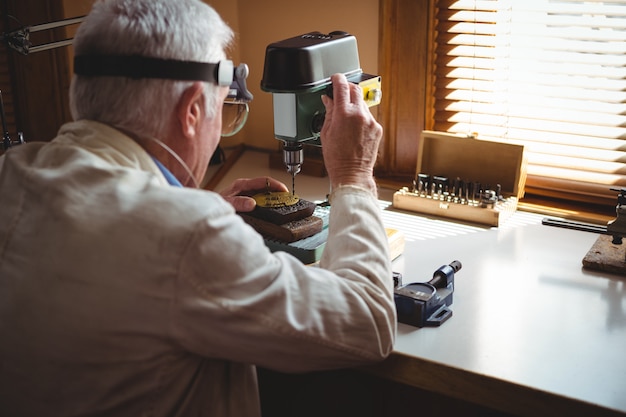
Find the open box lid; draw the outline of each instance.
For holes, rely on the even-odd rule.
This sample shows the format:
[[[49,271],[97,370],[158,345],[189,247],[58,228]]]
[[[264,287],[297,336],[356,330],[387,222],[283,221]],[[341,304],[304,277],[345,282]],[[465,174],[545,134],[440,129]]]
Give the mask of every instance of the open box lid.
[[[523,145],[505,143],[433,131],[422,131],[417,158],[416,174],[423,173],[430,175],[441,175],[453,180],[458,177],[465,181],[479,182],[493,186],[500,183],[502,192],[505,197],[514,196],[519,199],[523,197],[526,178],[526,159]]]

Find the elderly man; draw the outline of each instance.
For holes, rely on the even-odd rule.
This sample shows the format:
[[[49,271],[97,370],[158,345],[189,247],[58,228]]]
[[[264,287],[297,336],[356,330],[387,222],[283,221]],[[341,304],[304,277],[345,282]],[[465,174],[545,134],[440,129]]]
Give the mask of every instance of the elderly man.
[[[327,115],[322,134],[325,160],[332,188],[329,237],[319,268],[306,266],[288,254],[268,251],[261,237],[235,213],[254,209],[254,200],[244,195],[259,189],[288,190],[284,184],[269,178],[241,179],[220,194],[197,189],[222,133],[230,134],[242,123],[223,119],[230,84],[246,77],[225,58],[232,32],[213,9],[198,0],[98,0],[78,31],[75,40],[76,69],[70,92],[73,121],[61,127],[57,137],[49,143],[31,143],[10,149],[0,160],[0,380],[0,416],[251,416],[260,415],[255,366],[286,372],[334,369],[381,360],[391,351],[397,327],[386,237],[376,200],[376,186],[372,174],[382,129],[364,104],[359,89],[340,75],[333,76],[334,99],[324,97]]]

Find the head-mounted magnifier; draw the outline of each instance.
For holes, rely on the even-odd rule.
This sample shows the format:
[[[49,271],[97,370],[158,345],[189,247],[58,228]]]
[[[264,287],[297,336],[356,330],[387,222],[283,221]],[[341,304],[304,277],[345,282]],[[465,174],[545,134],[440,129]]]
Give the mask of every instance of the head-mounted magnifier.
[[[241,64],[233,69],[234,78],[230,86],[228,95],[224,101],[222,109],[222,128],[221,137],[229,137],[234,135],[242,129],[247,120],[249,112],[248,102],[252,100],[252,95],[247,89],[245,82],[249,73],[247,64]],[[226,67],[225,72],[230,72]],[[221,61],[220,64],[224,63],[226,61]]]
[[[248,103],[254,98],[247,88],[246,80],[249,74],[248,66],[242,63],[235,67],[231,60],[223,60],[217,63],[209,63],[147,57],[136,55],[76,55],[74,59],[74,73],[81,76],[94,77],[102,76],[125,77],[136,79],[147,78],[176,80],[181,81],[203,81],[229,87],[228,95],[224,103],[223,111],[222,136],[231,136],[237,133],[243,127],[248,115]]]
[[[157,58],[134,55],[77,55],[74,59],[74,73],[83,76],[112,76],[127,77],[136,79],[145,78],[153,78],[186,81],[200,81],[211,82],[221,86],[229,86],[231,90],[228,94],[238,100],[249,102],[253,97],[247,88],[246,79],[249,73],[247,65],[242,63],[235,67],[231,60],[223,60],[217,63],[209,63]]]

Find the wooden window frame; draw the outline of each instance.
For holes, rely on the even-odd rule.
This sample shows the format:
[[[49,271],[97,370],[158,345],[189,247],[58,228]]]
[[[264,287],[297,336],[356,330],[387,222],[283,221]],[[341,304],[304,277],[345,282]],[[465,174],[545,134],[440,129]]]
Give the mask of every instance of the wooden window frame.
[[[380,19],[379,69],[382,77],[383,99],[381,103],[379,116],[385,130],[377,167],[377,177],[382,180],[400,183],[410,182],[414,178],[420,132],[432,128],[432,81],[432,49],[433,0],[381,0],[379,13]]]

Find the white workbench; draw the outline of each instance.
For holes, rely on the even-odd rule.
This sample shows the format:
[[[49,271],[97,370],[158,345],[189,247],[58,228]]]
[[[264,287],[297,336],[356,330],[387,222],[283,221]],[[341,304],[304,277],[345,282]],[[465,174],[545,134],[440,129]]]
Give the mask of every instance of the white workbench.
[[[452,317],[439,327],[419,329],[400,323],[394,352],[387,360],[364,370],[378,376],[513,414],[531,416],[590,415],[626,415],[626,278],[582,269],[582,260],[597,238],[595,234],[541,225],[541,215],[518,212],[499,229],[440,220],[392,209],[389,202],[394,190],[380,190],[385,226],[403,230],[407,239],[404,255],[394,261],[394,269],[403,274],[404,283],[429,280],[437,268],[454,260],[460,260],[464,267],[456,274]],[[240,176],[272,175],[290,185],[290,176],[285,172],[268,169],[267,154],[247,151],[223,179],[223,185]],[[316,178],[299,175],[296,190],[301,197],[312,201],[323,200],[328,191],[327,178]]]

